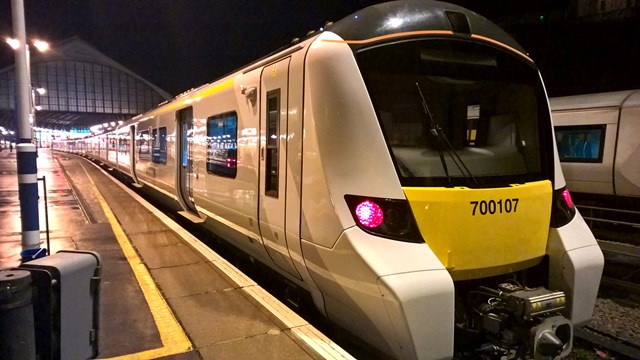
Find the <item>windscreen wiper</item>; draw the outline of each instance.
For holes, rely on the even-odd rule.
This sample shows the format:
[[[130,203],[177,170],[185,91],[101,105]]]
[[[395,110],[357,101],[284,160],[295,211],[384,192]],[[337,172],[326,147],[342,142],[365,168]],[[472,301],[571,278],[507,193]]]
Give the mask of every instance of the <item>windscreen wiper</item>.
[[[463,176],[468,180],[470,179],[475,186],[479,185],[476,179],[466,166],[450,142],[445,134],[435,121],[430,111],[420,86],[418,82],[415,83],[422,103],[423,109],[429,120],[430,132],[438,141],[438,153],[443,166],[443,169],[447,178],[449,185],[452,185],[451,179],[445,159],[443,154],[442,147],[444,147],[458,169]]]

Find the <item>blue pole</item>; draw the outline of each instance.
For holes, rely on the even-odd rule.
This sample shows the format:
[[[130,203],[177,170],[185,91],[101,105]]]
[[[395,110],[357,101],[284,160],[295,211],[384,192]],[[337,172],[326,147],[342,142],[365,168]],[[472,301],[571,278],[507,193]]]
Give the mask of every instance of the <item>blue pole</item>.
[[[35,144],[27,143],[21,143],[16,145],[17,155],[16,153],[17,160],[19,187],[19,195],[21,215],[22,233],[22,250],[40,247],[39,215],[38,202],[38,194],[36,148]]]
[[[24,11],[24,0],[12,0],[12,23],[14,35],[19,41],[19,46],[15,52],[17,114],[18,126],[17,162],[22,230],[22,250],[39,248],[40,241],[38,207],[38,194],[36,148],[31,142],[32,138],[29,116],[31,112],[31,103],[29,77],[28,50],[26,42],[26,35]]]

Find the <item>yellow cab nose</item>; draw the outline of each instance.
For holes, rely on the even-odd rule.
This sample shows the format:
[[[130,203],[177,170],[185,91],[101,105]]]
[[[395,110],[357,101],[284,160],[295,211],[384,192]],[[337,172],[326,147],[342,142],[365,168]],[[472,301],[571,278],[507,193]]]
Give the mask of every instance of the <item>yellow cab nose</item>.
[[[500,188],[474,189],[463,187],[446,188],[412,187],[403,188],[423,238],[451,274],[454,280],[465,280],[497,275],[527,268],[538,263],[545,254],[551,214],[552,186],[550,181],[544,180],[522,184],[516,184]]]

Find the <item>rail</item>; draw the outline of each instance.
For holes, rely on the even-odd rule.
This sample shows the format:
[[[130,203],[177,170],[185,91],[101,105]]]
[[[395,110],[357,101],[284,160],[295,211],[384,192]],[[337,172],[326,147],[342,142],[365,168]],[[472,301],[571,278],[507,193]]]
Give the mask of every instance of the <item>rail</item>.
[[[574,329],[574,336],[593,345],[593,348],[602,348],[606,349],[607,354],[605,358],[619,359],[640,359],[640,347],[636,344],[631,343],[607,333],[602,332],[587,326],[583,328],[579,327]]]

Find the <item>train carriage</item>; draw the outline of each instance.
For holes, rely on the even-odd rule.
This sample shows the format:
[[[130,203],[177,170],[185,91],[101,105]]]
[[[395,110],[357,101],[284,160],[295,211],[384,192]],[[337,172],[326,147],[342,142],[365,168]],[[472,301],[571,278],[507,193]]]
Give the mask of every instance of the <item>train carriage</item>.
[[[437,2],[408,0],[371,6],[221,79],[184,94],[119,126],[122,131],[98,136],[100,151],[96,157],[115,165],[144,187],[152,189],[180,206],[184,216],[208,228],[310,294],[320,312],[390,357],[408,359],[480,358],[533,356],[562,357],[571,351],[573,326],[586,323],[591,317],[604,261],[595,239],[572,204],[559,163],[545,89],[534,63],[511,37],[479,15],[458,6]],[[113,160],[108,143],[112,138],[120,145]]]
[[[584,193],[639,198],[640,193],[640,139],[637,135],[640,130],[640,90],[626,90],[613,92],[569,96],[550,99],[560,159],[568,185],[574,191]]]

